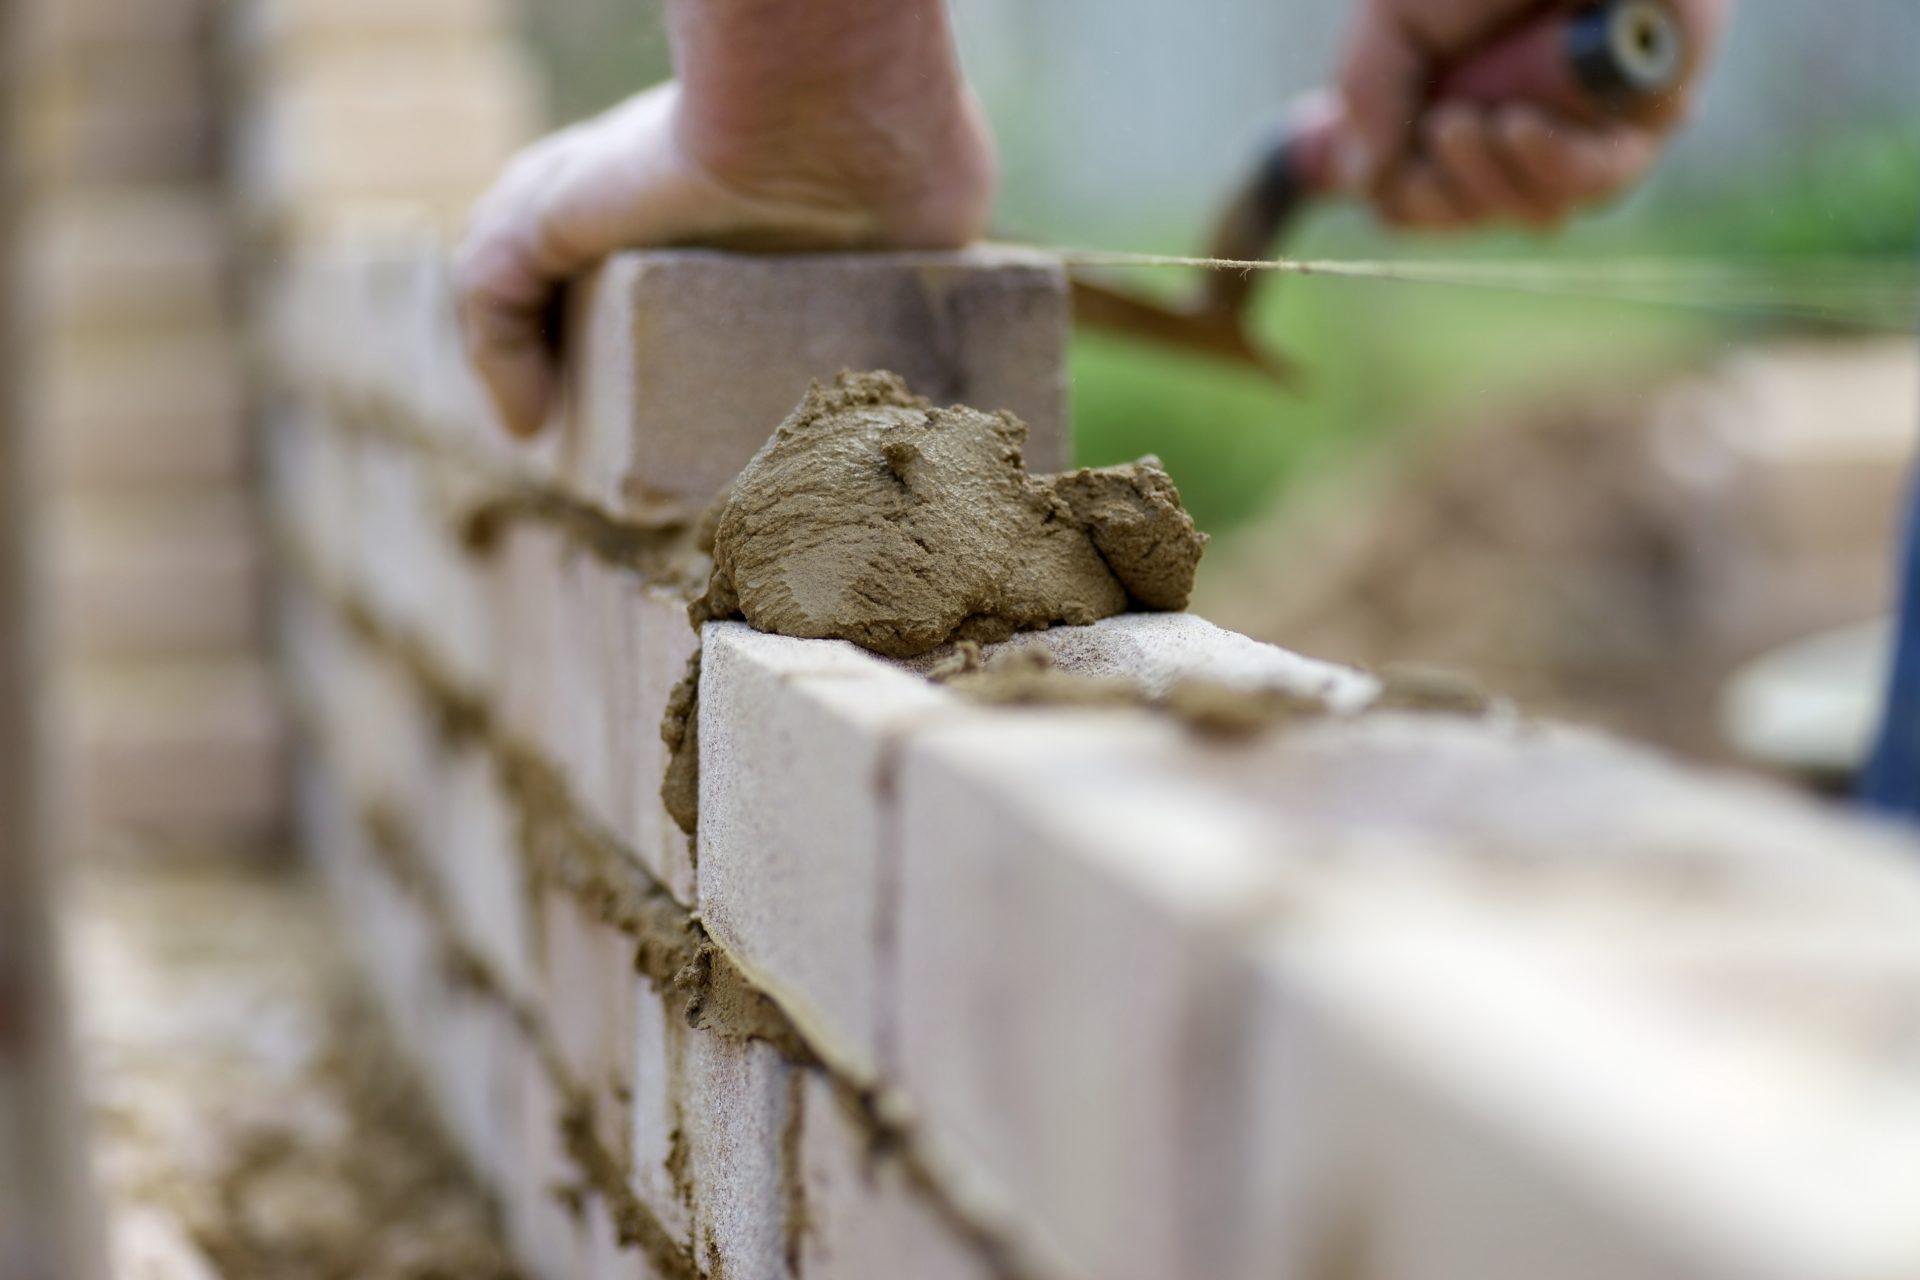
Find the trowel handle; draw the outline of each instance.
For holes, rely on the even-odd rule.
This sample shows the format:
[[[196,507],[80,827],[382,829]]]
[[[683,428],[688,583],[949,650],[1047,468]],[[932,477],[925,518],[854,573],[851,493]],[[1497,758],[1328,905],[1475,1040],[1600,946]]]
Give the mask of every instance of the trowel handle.
[[[1593,123],[1641,118],[1657,113],[1682,85],[1691,65],[1685,30],[1667,0],[1599,0],[1539,16],[1494,38],[1475,54],[1441,73],[1430,88],[1429,101],[1492,104],[1529,103],[1566,118]],[[1338,155],[1348,125],[1336,100],[1329,96],[1291,117],[1263,155],[1261,167],[1234,199],[1217,231],[1210,256],[1237,261],[1263,259],[1301,206],[1316,197],[1341,194]],[[1235,273],[1217,273],[1209,308],[1238,310],[1252,283]]]

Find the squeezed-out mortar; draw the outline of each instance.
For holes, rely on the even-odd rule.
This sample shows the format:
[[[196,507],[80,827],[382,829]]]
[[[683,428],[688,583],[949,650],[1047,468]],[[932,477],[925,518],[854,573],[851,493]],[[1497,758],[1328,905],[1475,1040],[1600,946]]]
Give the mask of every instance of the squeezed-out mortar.
[[[1196,529],[1167,473],[1153,457],[1120,467],[1036,476],[1025,468],[1026,425],[1009,413],[934,407],[891,372],[846,373],[829,388],[816,384],[744,469],[710,523],[713,569],[706,591],[689,610],[692,623],[739,617],[757,629],[804,639],[840,638],[890,658],[916,657],[954,640],[995,643],[1019,631],[1098,621],[1130,609],[1184,609],[1207,538]],[[670,701],[662,735],[672,754],[661,794],[669,812],[690,835],[697,821],[697,660]]]

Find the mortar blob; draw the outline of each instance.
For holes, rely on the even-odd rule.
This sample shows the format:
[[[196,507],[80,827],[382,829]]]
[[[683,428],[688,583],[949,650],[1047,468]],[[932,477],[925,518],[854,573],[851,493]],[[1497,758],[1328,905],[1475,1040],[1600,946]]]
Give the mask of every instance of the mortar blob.
[[[915,657],[954,639],[996,642],[1022,630],[1090,623],[1131,609],[1184,609],[1206,540],[1183,508],[1173,482],[1154,458],[1114,468],[1035,477],[1025,469],[1026,425],[1009,413],[934,407],[892,373],[843,373],[830,388],[816,384],[742,472],[721,509],[714,533],[714,568],[706,595],[693,606],[694,622],[739,616],[759,630],[802,638],[841,638],[890,657]]]

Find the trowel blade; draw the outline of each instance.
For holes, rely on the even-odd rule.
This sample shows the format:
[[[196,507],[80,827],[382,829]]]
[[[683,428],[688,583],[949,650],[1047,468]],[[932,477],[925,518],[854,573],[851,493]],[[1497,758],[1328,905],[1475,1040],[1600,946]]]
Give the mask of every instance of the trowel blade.
[[[1298,390],[1302,380],[1298,366],[1282,355],[1254,344],[1236,315],[1210,311],[1184,309],[1075,272],[1071,278],[1075,320],[1077,324],[1216,359],[1224,360],[1257,371],[1285,389]]]

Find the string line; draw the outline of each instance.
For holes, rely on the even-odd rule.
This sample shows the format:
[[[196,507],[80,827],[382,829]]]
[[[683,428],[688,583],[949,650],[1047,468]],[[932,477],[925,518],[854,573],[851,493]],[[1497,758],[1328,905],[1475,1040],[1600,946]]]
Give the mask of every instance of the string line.
[[[1175,268],[1447,286],[1648,305],[1679,306],[1791,317],[1887,331],[1911,331],[1920,317],[1920,272],[1905,260],[1807,260],[1786,264],[1741,264],[1707,260],[1505,261],[1276,259],[1250,260],[1062,248],[1047,249],[1069,267],[1093,269]]]

